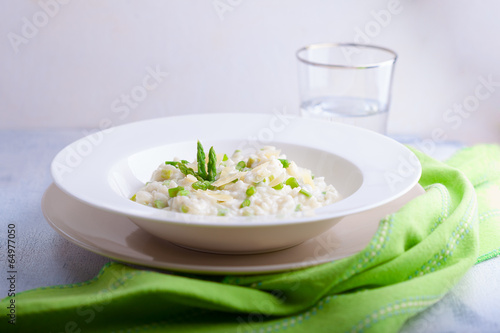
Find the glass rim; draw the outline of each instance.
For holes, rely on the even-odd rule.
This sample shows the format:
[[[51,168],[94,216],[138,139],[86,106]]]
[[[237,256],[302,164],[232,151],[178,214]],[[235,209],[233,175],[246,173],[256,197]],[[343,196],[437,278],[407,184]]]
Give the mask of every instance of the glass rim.
[[[356,69],[362,69],[375,68],[393,64],[396,62],[398,56],[397,53],[390,49],[383,47],[369,44],[347,43],[315,43],[304,46],[296,51],[296,55],[297,59],[303,63],[319,67],[333,68]],[[304,51],[325,48],[331,48],[333,47],[355,47],[369,49],[373,49],[386,52],[392,55],[390,59],[374,63],[370,63],[357,65],[351,65],[329,64],[322,63],[308,60],[299,55]]]

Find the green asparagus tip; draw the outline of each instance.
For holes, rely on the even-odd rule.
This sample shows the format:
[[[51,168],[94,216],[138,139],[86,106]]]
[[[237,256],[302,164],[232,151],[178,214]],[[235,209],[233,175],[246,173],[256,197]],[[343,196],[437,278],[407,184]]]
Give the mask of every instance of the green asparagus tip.
[[[212,145],[209,151],[209,160],[207,166],[207,176],[206,180],[211,181],[215,181],[215,179],[217,172],[217,168],[216,164],[217,160],[216,154],[214,149]]]

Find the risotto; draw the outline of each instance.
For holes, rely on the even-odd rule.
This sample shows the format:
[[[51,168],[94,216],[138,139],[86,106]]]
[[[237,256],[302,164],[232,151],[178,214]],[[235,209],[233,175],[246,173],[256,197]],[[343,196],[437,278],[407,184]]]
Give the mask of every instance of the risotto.
[[[141,204],[164,210],[202,215],[237,216],[280,215],[289,215],[299,212],[311,212],[315,209],[339,201],[341,196],[334,187],[325,183],[324,177],[314,176],[310,170],[298,166],[295,162],[291,161],[275,147],[267,146],[249,154],[244,154],[237,150],[230,156],[223,154],[216,154],[213,146],[206,156],[202,145],[198,141],[197,160],[193,162],[176,159],[161,164],[152,174],[151,181],[145,184],[131,199]]]

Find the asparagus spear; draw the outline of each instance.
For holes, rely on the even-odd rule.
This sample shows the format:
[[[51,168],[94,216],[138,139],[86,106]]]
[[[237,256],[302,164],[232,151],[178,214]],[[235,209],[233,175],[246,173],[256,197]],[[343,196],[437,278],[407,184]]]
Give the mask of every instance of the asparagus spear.
[[[201,178],[206,179],[207,179],[207,173],[205,163],[205,159],[206,157],[203,148],[203,147],[199,140],[197,143],[197,155],[198,169],[198,173]]]
[[[181,172],[186,176],[190,174],[197,178],[199,181],[203,181],[204,179],[191,168],[186,167],[184,164],[179,164],[178,167]]]
[[[211,181],[215,181],[215,179],[217,171],[216,165],[217,159],[215,151],[213,147],[211,147],[209,151],[209,159],[207,167],[208,171],[208,174],[206,180]]]

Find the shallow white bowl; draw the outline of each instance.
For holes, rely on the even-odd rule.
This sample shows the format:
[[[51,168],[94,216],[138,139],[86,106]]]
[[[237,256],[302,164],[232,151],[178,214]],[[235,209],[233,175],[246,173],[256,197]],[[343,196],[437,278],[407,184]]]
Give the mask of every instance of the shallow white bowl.
[[[56,185],[63,191],[90,206],[126,216],[140,227],[154,235],[184,247],[210,252],[231,253],[252,253],[267,252],[287,248],[301,243],[331,228],[343,217],[383,205],[405,194],[417,183],[421,173],[421,167],[415,155],[406,147],[387,137],[359,128],[340,124],[275,114],[206,114],[163,118],[133,123],[116,127],[87,136],[65,147],[52,161],[51,171]],[[201,216],[164,211],[138,204],[128,199],[150,178],[153,171],[162,163],[175,157],[190,160],[195,160],[197,139],[206,147],[214,146],[217,153],[232,153],[236,148],[245,151],[268,145],[274,145],[300,166],[311,169],[316,176],[324,176],[327,182],[335,186],[344,198],[339,202],[316,210],[314,216],[292,217],[280,217],[274,216],[233,218],[214,216]]]

